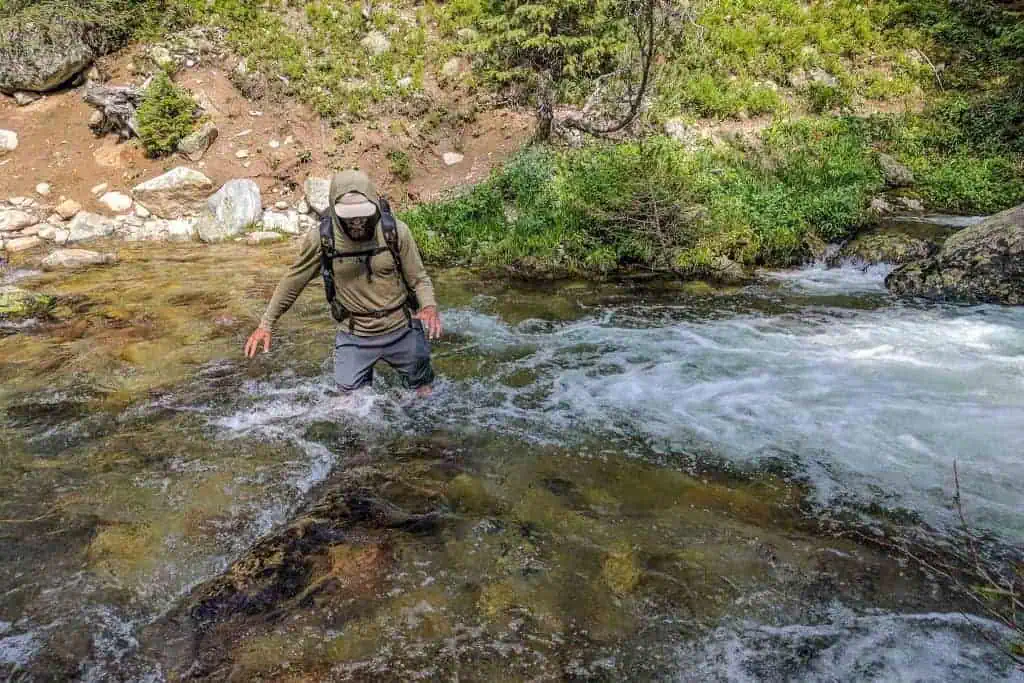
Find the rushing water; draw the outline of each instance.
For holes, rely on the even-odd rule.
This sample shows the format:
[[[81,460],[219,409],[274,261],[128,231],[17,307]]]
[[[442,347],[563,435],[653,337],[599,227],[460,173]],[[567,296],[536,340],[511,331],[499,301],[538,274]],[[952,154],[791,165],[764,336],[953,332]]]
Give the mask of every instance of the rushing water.
[[[328,677],[344,680],[431,678],[458,679],[459,670],[441,662],[516,657],[522,668],[507,679],[642,680],[1024,680],[966,618],[921,585],[814,599],[773,597],[753,566],[731,567],[727,552],[715,564],[741,595],[680,612],[656,582],[674,580],[655,549],[701,543],[726,549],[731,535],[791,548],[794,568],[813,556],[868,558],[869,552],[787,532],[788,522],[766,522],[755,499],[736,498],[720,509],[742,510],[720,529],[720,515],[690,520],[638,466],[754,485],[767,473],[807,494],[802,510],[813,519],[840,517],[883,529],[894,518],[941,541],[958,523],[952,465],[958,466],[964,511],[973,525],[1013,548],[1024,538],[1024,309],[899,303],[881,285],[888,268],[812,268],[762,275],[754,285],[732,289],[656,284],[519,287],[452,272],[437,275],[448,336],[435,349],[438,389],[430,402],[412,402],[385,371],[371,392],[340,398],[330,385],[330,326],[313,291],[284,320],[272,353],[248,363],[239,346],[271,283],[257,262],[215,278],[216,257],[187,255],[170,280],[161,259],[137,254],[116,270],[60,281],[27,270],[17,284],[53,288],[71,299],[67,316],[88,316],[91,327],[18,327],[0,339],[4,417],[0,569],[0,674],[17,681],[76,675],[87,680],[165,680],[169,663],[148,653],[143,629],[284,524],[365,457],[384,462],[410,444],[459,453],[460,465],[484,482],[502,482],[492,511],[446,538],[448,552],[399,539],[401,562],[384,577],[371,614],[375,646],[338,653],[325,611],[308,624],[302,654],[283,655],[273,630],[261,625],[257,655],[239,645],[232,679],[243,680],[273,659],[376,662],[368,669],[337,664]],[[495,569],[466,558],[498,556],[481,528],[515,519],[553,534],[531,540],[531,603],[535,632],[499,620],[523,589],[519,578],[490,582],[471,606],[462,605],[461,586]],[[621,592],[608,613],[549,599],[591,571]],[[615,550],[624,539],[641,549],[640,589],[608,572],[630,552]],[[430,488],[435,464],[402,484]],[[109,292],[117,279],[135,288],[125,301]],[[487,667],[462,671],[462,680],[488,680]],[[276,268],[291,255],[280,249],[264,252]],[[396,613],[402,596],[420,596]],[[429,649],[446,641],[458,652]]]

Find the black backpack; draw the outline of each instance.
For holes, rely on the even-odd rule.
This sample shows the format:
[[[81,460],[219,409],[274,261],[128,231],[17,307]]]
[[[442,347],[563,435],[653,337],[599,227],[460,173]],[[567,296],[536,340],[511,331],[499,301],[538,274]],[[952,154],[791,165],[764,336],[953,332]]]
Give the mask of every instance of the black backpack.
[[[320,239],[321,274],[324,282],[325,292],[332,314],[336,321],[341,322],[347,318],[363,317],[372,318],[383,318],[398,310],[405,309],[408,318],[410,309],[417,312],[420,307],[418,297],[407,281],[402,264],[398,239],[397,222],[385,197],[380,197],[379,204],[382,232],[386,246],[382,247],[377,246],[353,252],[336,252],[335,247],[333,226],[329,210],[321,217],[319,225]],[[372,281],[371,258],[385,250],[390,251],[401,279],[406,291],[406,298],[397,306],[387,309],[380,309],[365,313],[353,313],[344,308],[336,297],[336,289],[332,264],[335,259],[352,258],[362,259],[366,270],[368,281]]]

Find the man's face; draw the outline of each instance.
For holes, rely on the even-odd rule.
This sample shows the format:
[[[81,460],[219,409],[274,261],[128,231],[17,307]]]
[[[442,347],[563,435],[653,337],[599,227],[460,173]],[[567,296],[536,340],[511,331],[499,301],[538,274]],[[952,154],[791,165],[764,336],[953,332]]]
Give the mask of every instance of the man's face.
[[[359,241],[370,239],[373,235],[375,220],[374,216],[364,217],[345,218],[341,219],[341,223],[344,230],[349,237],[354,240]]]

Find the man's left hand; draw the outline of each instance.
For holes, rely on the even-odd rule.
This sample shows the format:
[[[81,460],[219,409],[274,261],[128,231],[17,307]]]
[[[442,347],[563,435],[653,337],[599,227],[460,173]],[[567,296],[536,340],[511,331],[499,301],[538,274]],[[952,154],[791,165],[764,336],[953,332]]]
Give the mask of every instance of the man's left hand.
[[[435,306],[429,306],[420,310],[414,317],[422,322],[427,333],[428,339],[433,340],[440,338],[442,331],[442,325],[440,317]]]

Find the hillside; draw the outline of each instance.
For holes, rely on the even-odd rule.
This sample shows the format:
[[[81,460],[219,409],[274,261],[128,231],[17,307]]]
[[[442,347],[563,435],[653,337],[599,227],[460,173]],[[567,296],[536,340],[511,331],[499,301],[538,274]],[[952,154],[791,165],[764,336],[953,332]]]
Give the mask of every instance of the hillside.
[[[962,0],[816,2],[729,0],[642,4],[605,0],[549,2],[350,3],[326,1],[274,3],[95,0],[69,7],[61,0],[1,2],[0,89],[14,90],[18,60],[39,64],[54,36],[82,44],[70,54],[81,68],[95,60],[100,81],[141,85],[152,74],[165,70],[218,128],[219,136],[199,166],[217,183],[250,176],[276,201],[299,202],[305,177],[356,164],[373,172],[397,199],[433,260],[488,266],[514,264],[521,272],[607,272],[636,266],[694,274],[714,273],[721,263],[783,265],[808,259],[826,242],[844,239],[889,210],[992,214],[1024,200],[1024,57],[1024,37],[1018,4]],[[3,97],[0,119],[21,137],[0,184],[0,195],[28,195],[43,180],[81,203],[94,201],[86,190],[99,182],[125,186],[187,161],[180,154],[150,158],[137,143],[92,136],[80,90],[39,83],[48,96],[23,108]],[[605,121],[620,116],[637,82],[637,42],[631,32],[643,7],[650,7],[657,50],[638,116],[609,139],[585,135],[564,123],[582,115]],[[531,141],[537,107],[553,109],[553,136],[523,156],[515,153]],[[182,124],[190,131],[201,123],[189,113]],[[474,188],[443,200],[446,190]]]

